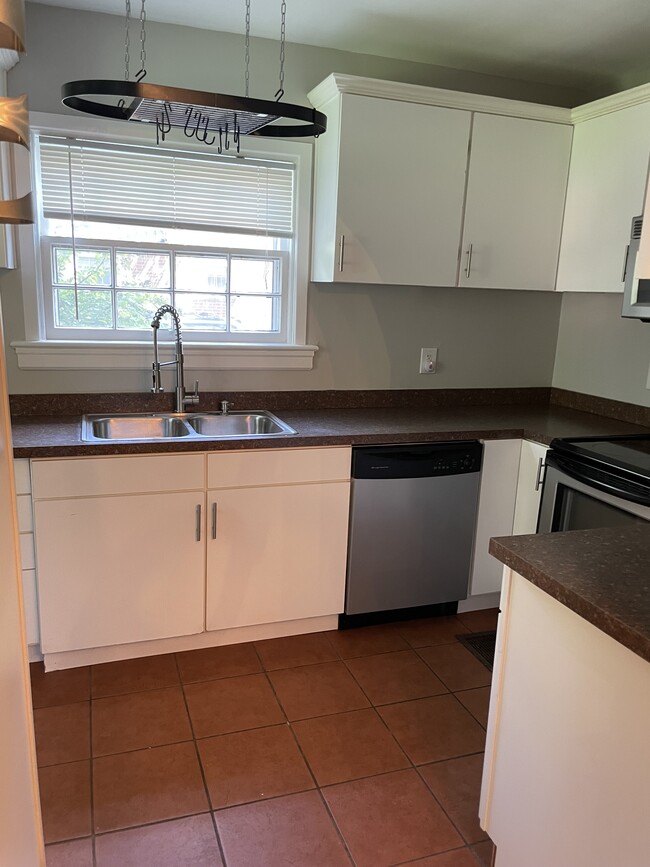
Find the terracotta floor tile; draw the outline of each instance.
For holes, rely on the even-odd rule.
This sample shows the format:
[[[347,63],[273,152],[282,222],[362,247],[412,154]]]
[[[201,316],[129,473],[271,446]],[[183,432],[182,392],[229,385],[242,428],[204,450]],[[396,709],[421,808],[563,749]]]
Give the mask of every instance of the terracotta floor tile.
[[[262,670],[252,642],[225,646],[199,649],[176,654],[182,681],[185,683],[252,674]]]
[[[82,761],[41,768],[39,772],[39,781],[45,843],[48,843],[91,835],[90,761]]]
[[[272,725],[285,722],[285,717],[264,674],[257,674],[209,681],[185,685],[185,693],[195,734],[198,738]]]
[[[469,848],[465,847],[461,849],[456,849],[440,854],[410,862],[404,867],[477,867],[476,861]]]
[[[491,682],[491,672],[468,650],[458,642],[452,644],[423,648],[419,650],[420,655],[447,687],[453,691],[488,686]]]
[[[368,709],[303,720],[292,724],[295,734],[320,786],[328,785],[409,767],[410,763],[382,721],[373,709]]]
[[[395,624],[400,635],[413,647],[420,647],[447,644],[455,641],[456,635],[470,632],[455,615],[447,617],[438,617],[409,621],[405,621]]]
[[[213,810],[225,807],[315,788],[314,782],[287,724],[218,736],[197,741]]]
[[[462,704],[467,708],[483,727],[487,727],[488,716],[489,712],[489,706],[491,687],[484,687],[457,692],[455,695]]]
[[[92,704],[92,749],[95,757],[173,743],[192,739],[192,732],[181,687],[172,688],[120,695],[94,700]]]
[[[304,666],[270,672],[269,677],[289,719],[294,720],[368,707],[369,703],[356,683],[342,662],[330,662],[317,665]]]
[[[99,836],[96,840],[97,867],[222,867],[223,863],[220,854],[212,820],[208,813],[172,821]]]
[[[323,793],[355,861],[358,867],[384,867],[432,854],[462,845],[462,840],[451,823],[414,770],[406,770],[324,788]]]
[[[327,632],[327,636],[335,649],[342,658],[346,659],[408,649],[408,645],[393,625],[381,625]]]
[[[445,811],[468,844],[478,843],[487,838],[487,834],[480,828],[478,816],[479,800],[484,758],[483,753],[449,760],[430,765],[425,765],[419,769],[421,775]]]
[[[476,860],[481,867],[491,867],[494,849],[494,844],[489,840],[470,847],[470,851],[473,853]]]
[[[83,667],[45,673],[43,662],[38,662],[30,664],[30,673],[33,707],[37,708],[86,701],[90,698],[90,670],[88,666]]]
[[[44,766],[82,760],[90,758],[90,702],[81,702],[73,704],[45,707],[34,710],[34,725],[38,766]]]
[[[321,798],[316,792],[307,792],[219,811],[214,814],[228,867],[286,867],[291,864],[300,867],[349,867],[350,861]]]
[[[92,838],[82,839],[48,845],[45,850],[46,858],[46,867],[93,867]]]
[[[94,759],[93,768],[95,832],[116,830],[202,812],[209,809],[194,743],[182,743]]]
[[[496,630],[498,620],[499,612],[498,608],[485,609],[461,613],[457,615],[463,624],[472,632],[484,632]]]
[[[395,652],[347,660],[347,666],[370,700],[374,705],[391,703],[445,693],[447,689],[413,650]]]
[[[479,752],[484,749],[485,732],[478,723],[452,695],[447,694],[408,702],[380,707],[378,711],[402,747],[415,764],[422,764]]]
[[[308,634],[278,638],[255,642],[255,646],[266,670],[272,670],[331,661],[338,659],[338,655],[326,636],[330,633],[312,633]]]
[[[180,682],[173,653],[155,656],[143,657],[96,665],[92,666],[91,676],[92,694],[94,698],[175,686]]]

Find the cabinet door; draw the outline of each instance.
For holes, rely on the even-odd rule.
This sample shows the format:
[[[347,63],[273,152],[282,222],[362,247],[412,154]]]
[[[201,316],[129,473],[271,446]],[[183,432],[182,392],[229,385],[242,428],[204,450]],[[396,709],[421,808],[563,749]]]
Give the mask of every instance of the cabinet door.
[[[207,629],[212,630],[335,614],[343,611],[345,581],[349,498],[349,482],[327,483],[224,490],[210,493],[208,498],[209,524],[207,588]]]
[[[49,653],[156,639],[202,632],[204,625],[204,581],[205,547],[202,519],[197,534],[197,507],[204,504],[204,492],[175,493],[66,499],[38,501],[35,505],[37,560],[42,650]]]
[[[558,291],[623,292],[623,265],[633,217],[642,214],[644,192],[650,154],[650,101],[579,123],[575,126],[557,282]]]
[[[485,442],[481,478],[477,521],[470,586],[470,591],[472,596],[500,591],[503,569],[502,564],[490,555],[488,551],[490,537],[512,535],[520,451],[520,440],[496,440]]]
[[[515,510],[513,526],[513,534],[532,534],[536,532],[539,507],[541,497],[544,463],[548,447],[542,444],[527,440],[523,440],[521,446]]]
[[[335,257],[333,279],[340,282],[433,286],[452,286],[456,283],[470,124],[470,112],[431,106],[345,94],[342,98],[338,180],[336,244],[344,243],[343,251],[338,247]]]
[[[469,287],[554,290],[572,136],[572,126],[541,121],[476,113],[473,125],[460,274],[460,285]]]

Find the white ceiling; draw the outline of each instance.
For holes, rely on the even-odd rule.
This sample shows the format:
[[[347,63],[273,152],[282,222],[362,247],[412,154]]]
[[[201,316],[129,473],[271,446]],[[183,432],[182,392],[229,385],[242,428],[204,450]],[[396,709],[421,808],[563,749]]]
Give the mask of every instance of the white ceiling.
[[[628,86],[650,80],[650,0],[287,0],[287,41],[427,63],[568,86],[588,86],[615,89],[615,85]],[[147,16],[153,20],[237,33],[244,32],[244,0],[146,0]],[[279,38],[280,0],[251,0],[251,29],[253,36]],[[39,0],[47,4],[124,15],[125,0]],[[139,14],[140,0],[132,0],[133,15]]]

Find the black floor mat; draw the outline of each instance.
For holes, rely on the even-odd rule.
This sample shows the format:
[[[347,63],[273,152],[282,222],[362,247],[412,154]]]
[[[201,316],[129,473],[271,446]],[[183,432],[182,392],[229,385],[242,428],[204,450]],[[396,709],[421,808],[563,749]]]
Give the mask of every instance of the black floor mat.
[[[496,631],[459,635],[455,637],[480,661],[491,671],[493,669],[495,649]]]

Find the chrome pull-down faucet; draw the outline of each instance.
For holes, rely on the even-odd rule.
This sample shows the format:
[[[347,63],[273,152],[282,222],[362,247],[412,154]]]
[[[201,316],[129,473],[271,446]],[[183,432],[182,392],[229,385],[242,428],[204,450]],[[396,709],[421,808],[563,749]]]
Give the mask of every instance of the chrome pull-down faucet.
[[[155,313],[151,323],[153,334],[154,360],[152,366],[152,393],[159,393],[164,391],[161,385],[160,368],[168,366],[176,366],[175,412],[180,413],[184,412],[187,406],[199,404],[198,380],[195,381],[194,393],[186,393],[184,382],[184,365],[180,318],[176,309],[170,305],[162,305]],[[166,313],[170,314],[174,322],[176,337],[176,355],[174,361],[160,362],[158,352],[158,333],[161,319]]]

